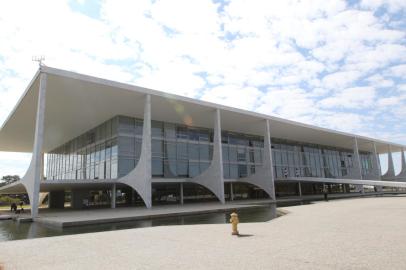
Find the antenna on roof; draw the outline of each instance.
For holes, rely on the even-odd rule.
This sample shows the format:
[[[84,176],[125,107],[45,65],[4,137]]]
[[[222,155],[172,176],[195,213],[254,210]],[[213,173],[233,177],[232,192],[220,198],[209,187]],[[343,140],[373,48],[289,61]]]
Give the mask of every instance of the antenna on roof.
[[[39,67],[41,67],[43,64],[44,59],[45,61],[45,56],[41,55],[42,56],[34,56],[32,57],[32,61],[38,62],[39,63]]]

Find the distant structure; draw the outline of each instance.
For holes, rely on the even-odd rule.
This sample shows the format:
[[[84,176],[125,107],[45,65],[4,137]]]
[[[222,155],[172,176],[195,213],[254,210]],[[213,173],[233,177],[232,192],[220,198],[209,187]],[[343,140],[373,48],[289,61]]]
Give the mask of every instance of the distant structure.
[[[43,61],[45,61],[45,56],[41,55],[42,56],[34,56],[32,57],[32,61],[38,62],[40,67],[43,65]]]

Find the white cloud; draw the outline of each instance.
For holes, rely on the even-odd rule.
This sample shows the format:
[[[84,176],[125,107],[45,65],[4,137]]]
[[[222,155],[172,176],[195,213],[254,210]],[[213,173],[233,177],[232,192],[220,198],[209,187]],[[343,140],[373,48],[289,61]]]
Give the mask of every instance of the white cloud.
[[[282,117],[294,120],[298,120],[305,116],[310,114],[314,114],[316,109],[314,100],[309,96],[305,90],[301,89],[268,89],[267,93],[261,98],[261,105],[257,109],[257,111],[267,114],[271,114],[278,115]]]
[[[117,1],[107,0],[100,2],[100,19],[90,17],[71,9],[67,1],[42,0],[33,2],[10,1],[2,5],[0,16],[0,121],[4,120],[20,96],[38,66],[30,61],[33,55],[44,54],[48,65],[188,96],[197,97],[231,106],[273,114],[291,119],[342,130],[381,135],[373,132],[374,127],[390,130],[395,134],[406,133],[405,126],[395,127],[390,124],[391,120],[404,116],[406,100],[402,96],[406,88],[404,83],[406,54],[403,12],[393,17],[392,13],[405,11],[405,1],[391,0],[365,0],[358,4],[351,4],[346,1],[334,0],[285,1],[235,0],[223,3],[206,0],[187,1],[183,0],[166,1],[162,0]],[[393,140],[406,142],[403,137],[397,136]]]
[[[373,117],[356,113],[346,112],[324,111],[312,119],[312,123],[321,126],[343,131],[349,132],[353,132],[359,134],[369,126],[373,123]]]
[[[376,9],[381,7],[385,7],[386,8],[391,12],[393,13],[406,9],[406,5],[405,1],[401,0],[362,0],[361,3],[361,7],[371,9]]]
[[[369,84],[371,87],[380,88],[388,88],[394,86],[394,82],[393,81],[389,79],[385,79],[382,75],[378,74],[374,74],[376,75],[371,76],[366,79],[365,79]]]
[[[190,1],[188,0],[174,0],[170,1],[158,1],[151,7],[151,17],[157,20],[157,22],[178,32],[190,34],[218,34],[220,29],[220,19],[217,13],[218,5],[209,0]]]
[[[376,93],[374,87],[351,87],[353,88],[348,88],[337,92],[331,97],[326,98],[320,101],[319,104],[322,108],[332,108],[334,107],[352,109],[358,109],[367,108],[373,106],[375,98]]]
[[[402,101],[397,97],[388,97],[386,98],[382,98],[378,100],[377,105],[380,107],[393,106],[397,105]]]
[[[358,71],[340,71],[338,72],[332,73],[325,76],[322,80],[323,86],[329,89],[340,89],[351,85],[361,77],[361,73]]]
[[[218,86],[210,89],[204,92],[201,99],[204,100],[221,104],[234,107],[250,110],[254,110],[256,105],[257,105],[262,94],[257,88],[251,87],[242,87],[235,85],[225,85],[223,86]]]
[[[31,157],[31,154],[22,153],[6,152],[0,152],[0,178],[6,175],[18,175],[22,178],[25,174],[25,173],[28,168]]]
[[[406,91],[406,84],[401,84],[397,86],[397,89],[400,91]]]
[[[398,65],[390,67],[387,71],[386,74],[389,76],[401,78],[406,78],[406,64],[401,64],[403,65]]]

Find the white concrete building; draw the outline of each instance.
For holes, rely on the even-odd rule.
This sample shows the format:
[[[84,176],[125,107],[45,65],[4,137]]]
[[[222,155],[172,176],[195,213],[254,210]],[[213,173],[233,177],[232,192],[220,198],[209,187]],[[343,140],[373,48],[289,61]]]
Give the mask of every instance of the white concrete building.
[[[329,183],[331,191],[345,193],[352,185],[362,192],[362,185],[375,186],[406,187],[406,165],[404,153],[406,146],[357,135],[336,131],[184,97],[43,66],[37,72],[21,98],[2,126],[0,132],[0,151],[32,152],[32,159],[28,171],[21,181],[1,188],[0,193],[28,193],[32,205],[37,206],[40,192],[50,192],[49,207],[63,207],[66,194],[70,194],[72,207],[80,208],[84,205],[110,204],[113,208],[118,204],[143,202],[147,208],[157,203],[216,199],[223,203],[227,200],[283,196],[297,194],[301,195],[319,193],[324,183]],[[401,152],[402,171],[395,176],[392,152]],[[388,153],[388,171],[382,176],[378,155]],[[37,217],[38,208],[33,206],[32,216]]]

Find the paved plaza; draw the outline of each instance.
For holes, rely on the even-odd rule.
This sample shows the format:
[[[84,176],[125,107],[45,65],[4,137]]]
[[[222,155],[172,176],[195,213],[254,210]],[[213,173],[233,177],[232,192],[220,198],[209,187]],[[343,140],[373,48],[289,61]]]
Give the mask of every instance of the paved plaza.
[[[0,260],[6,269],[406,269],[406,196],[390,197],[364,198],[339,200],[285,208],[290,213],[266,223],[244,223],[239,226],[241,237],[230,236],[230,224],[167,226],[146,228],[24,240],[12,241],[0,243]]]

